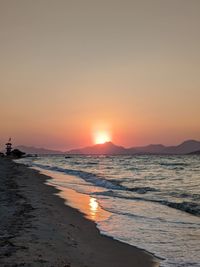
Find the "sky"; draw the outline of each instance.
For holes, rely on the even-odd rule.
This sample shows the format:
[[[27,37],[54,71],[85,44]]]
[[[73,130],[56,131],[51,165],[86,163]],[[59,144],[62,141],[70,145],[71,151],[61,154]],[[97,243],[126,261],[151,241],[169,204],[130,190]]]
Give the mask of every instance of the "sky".
[[[94,135],[102,131],[107,132],[114,143],[128,147],[153,143],[176,144],[188,139],[200,139],[200,0],[71,0],[0,0],[0,143],[1,147],[10,136],[14,144],[33,145],[39,147],[63,150],[94,144]]]

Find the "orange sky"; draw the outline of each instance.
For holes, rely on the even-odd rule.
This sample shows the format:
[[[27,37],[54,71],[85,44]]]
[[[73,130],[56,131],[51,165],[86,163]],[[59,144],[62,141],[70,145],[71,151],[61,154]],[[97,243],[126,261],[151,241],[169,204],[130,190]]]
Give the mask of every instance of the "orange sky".
[[[200,0],[170,0],[166,1],[154,0],[131,1],[127,0],[103,0],[99,1],[91,0],[50,0],[34,1],[20,0],[16,1],[6,0],[0,0],[0,70],[1,74],[0,85],[0,147],[11,136],[15,144],[32,145],[64,150],[70,148],[93,144],[94,138],[94,131],[108,131],[114,143],[126,146],[144,145],[151,143],[176,144],[186,139],[200,139],[200,50]]]

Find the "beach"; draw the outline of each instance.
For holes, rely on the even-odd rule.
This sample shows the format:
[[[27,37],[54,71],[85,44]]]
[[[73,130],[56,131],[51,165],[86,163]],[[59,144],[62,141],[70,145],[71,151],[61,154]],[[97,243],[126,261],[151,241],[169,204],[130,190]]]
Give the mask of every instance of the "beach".
[[[96,267],[104,266],[123,267],[129,266],[140,267],[148,267],[159,266],[158,262],[149,254],[144,251],[137,248],[105,236],[101,235],[96,227],[95,223],[87,219],[77,210],[70,207],[65,204],[63,199],[57,196],[59,190],[45,183],[50,177],[44,175],[23,165],[18,164],[8,159],[0,159],[0,203],[0,223],[1,245],[0,252],[0,266],[63,266],[67,267],[71,266]]]

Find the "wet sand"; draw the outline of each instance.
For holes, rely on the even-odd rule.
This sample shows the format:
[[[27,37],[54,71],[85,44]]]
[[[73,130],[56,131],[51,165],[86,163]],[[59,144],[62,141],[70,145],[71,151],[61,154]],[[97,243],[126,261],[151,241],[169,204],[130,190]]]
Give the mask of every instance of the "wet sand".
[[[141,250],[100,234],[94,222],[85,218],[79,211],[66,205],[63,199],[58,196],[59,190],[45,183],[50,177],[46,176],[24,166],[13,162],[11,160],[0,158],[0,266],[20,266],[85,267],[154,267],[160,266],[151,255]]]

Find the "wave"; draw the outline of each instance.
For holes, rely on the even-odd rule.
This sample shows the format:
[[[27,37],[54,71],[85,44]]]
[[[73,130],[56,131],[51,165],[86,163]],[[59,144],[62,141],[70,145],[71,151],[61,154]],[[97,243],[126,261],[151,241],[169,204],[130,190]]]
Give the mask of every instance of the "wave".
[[[92,173],[81,171],[69,169],[64,169],[64,168],[47,165],[44,165],[36,163],[32,163],[33,166],[48,170],[66,173],[67,174],[77,176],[81,178],[87,182],[91,183],[96,186],[102,187],[109,190],[107,190],[102,192],[94,193],[94,195],[103,195],[113,197],[128,199],[139,200],[157,203],[176,209],[189,213],[193,215],[200,216],[200,206],[199,204],[194,202],[184,201],[179,203],[175,202],[171,202],[166,200],[159,199],[159,200],[141,197],[139,196],[148,192],[154,192],[158,191],[157,189],[149,187],[138,187],[128,188],[119,184],[116,180],[109,181],[104,178]],[[123,194],[119,193],[123,191],[130,192],[134,192],[138,194],[138,196],[133,196],[121,195]],[[118,192],[116,191],[112,191],[114,190],[118,190]]]
[[[47,165],[43,165],[35,163],[33,163],[33,166],[48,170],[60,172],[63,172],[67,174],[77,176],[81,178],[87,182],[89,182],[95,185],[96,186],[103,187],[107,189],[123,190],[125,189],[124,187],[113,183],[109,181],[104,178],[89,172],[73,170],[71,169],[66,169],[58,167],[54,167]]]
[[[148,192],[158,192],[159,190],[154,188],[148,187],[134,187],[132,188],[128,188],[129,191],[135,192],[139,194],[144,194]]]
[[[199,201],[200,199],[200,194],[195,193],[193,194],[185,192],[170,192],[170,194],[169,192],[170,196],[178,198],[184,198],[191,199],[195,201]]]
[[[126,191],[135,192],[139,194],[144,194],[148,192],[154,192],[158,191],[157,189],[149,187],[137,187],[129,188],[119,184],[121,183],[119,182],[123,182],[123,180],[118,181],[120,180],[113,179],[110,181],[109,181],[106,179],[95,174],[83,171],[79,171],[70,169],[66,169],[58,167],[54,167],[47,165],[43,165],[34,163],[33,165],[40,168],[44,168],[49,170],[63,172],[67,174],[78,176],[83,179],[87,182],[89,182],[97,186],[103,187],[107,189],[123,190]]]
[[[101,208],[105,210],[114,214],[120,215],[124,215],[130,217],[132,217],[145,220],[146,222],[149,221],[157,223],[159,221],[163,223],[163,222],[173,224],[177,224],[177,220],[175,220],[164,218],[160,218],[159,215],[154,217],[155,216],[151,216],[147,215],[147,216],[140,214],[135,214],[133,213],[120,210],[117,210],[111,207],[107,207],[103,206],[100,203]],[[189,227],[190,224],[193,227],[200,227],[200,223],[195,222],[183,221],[178,221],[178,224],[185,225],[187,225]]]
[[[184,201],[179,203],[167,201],[168,200],[158,200],[140,197],[132,196],[126,196],[122,195],[119,193],[112,190],[108,190],[110,191],[96,192],[92,194],[97,196],[99,195],[113,197],[126,199],[130,200],[134,200],[151,202],[156,203],[167,206],[171,208],[172,208],[186,212],[193,215],[200,216],[200,205],[194,202],[189,202]]]
[[[190,165],[187,163],[173,162],[169,163],[165,162],[161,162],[160,165],[163,166],[171,167],[172,166],[180,166],[185,167]]]
[[[193,215],[200,216],[200,207],[197,203],[193,202],[186,202],[186,201],[179,203],[172,202],[166,201],[161,201],[161,203],[168,206],[169,207],[173,208],[189,213]]]

